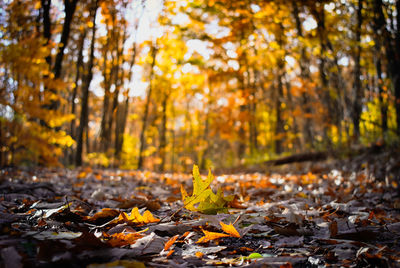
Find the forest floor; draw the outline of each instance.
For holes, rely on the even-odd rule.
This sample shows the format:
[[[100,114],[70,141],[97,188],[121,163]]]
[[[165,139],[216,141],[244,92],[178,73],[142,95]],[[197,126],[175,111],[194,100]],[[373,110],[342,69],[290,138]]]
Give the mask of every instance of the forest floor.
[[[400,267],[400,153],[394,150],[380,152],[366,153],[344,160],[331,160],[288,165],[265,172],[226,174],[217,174],[210,188],[222,188],[225,194],[235,195],[235,199],[229,203],[229,213],[207,215],[183,209],[180,186],[191,192],[192,174],[162,174],[144,171],[108,170],[87,168],[71,170],[67,169],[1,169],[0,186],[0,256],[4,267],[203,267],[211,266],[284,267],[309,267],[332,266],[355,267]]]

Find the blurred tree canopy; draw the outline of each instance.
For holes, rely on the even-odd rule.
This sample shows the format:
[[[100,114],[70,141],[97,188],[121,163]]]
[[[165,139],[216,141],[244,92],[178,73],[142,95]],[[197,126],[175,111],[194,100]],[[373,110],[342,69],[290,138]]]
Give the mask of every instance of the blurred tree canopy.
[[[278,156],[311,151],[342,150],[377,142],[391,144],[398,143],[400,132],[400,0],[282,1],[240,0],[236,1],[136,0],[9,0],[0,2],[0,165],[92,165],[128,168],[146,168],[163,171],[187,171],[195,162],[203,169],[210,166],[223,167],[262,162]]]

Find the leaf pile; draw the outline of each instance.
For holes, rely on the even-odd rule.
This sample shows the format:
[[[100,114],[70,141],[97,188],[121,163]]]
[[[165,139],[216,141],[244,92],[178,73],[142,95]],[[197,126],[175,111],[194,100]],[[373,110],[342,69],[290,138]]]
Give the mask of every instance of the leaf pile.
[[[335,169],[324,172],[287,173],[266,175],[261,173],[222,175],[214,177],[210,171],[206,179],[201,178],[198,168],[194,167],[193,174],[164,174],[136,171],[82,169],[78,170],[54,169],[42,169],[28,170],[5,169],[1,171],[0,194],[0,257],[5,267],[69,266],[108,267],[202,267],[206,266],[299,267],[309,266],[378,267],[395,267],[400,265],[400,197],[395,176],[380,181],[367,169],[351,173]],[[220,189],[215,194],[211,188],[215,183]],[[191,195],[186,192],[192,182],[193,188]],[[223,191],[231,195],[224,197]]]

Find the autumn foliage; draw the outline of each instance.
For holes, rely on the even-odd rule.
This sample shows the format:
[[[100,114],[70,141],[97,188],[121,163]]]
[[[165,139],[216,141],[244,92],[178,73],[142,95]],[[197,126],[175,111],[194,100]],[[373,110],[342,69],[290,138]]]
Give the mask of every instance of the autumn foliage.
[[[201,171],[213,166],[223,168],[261,163],[277,156],[311,151],[342,150],[372,144],[397,144],[400,131],[399,24],[399,1],[361,0],[335,1],[146,1],[92,0],[85,4],[76,0],[68,0],[58,4],[53,1],[26,0],[1,2],[0,81],[0,165],[9,165],[90,165],[106,167],[144,168],[162,171],[189,171],[193,163],[198,163]]]

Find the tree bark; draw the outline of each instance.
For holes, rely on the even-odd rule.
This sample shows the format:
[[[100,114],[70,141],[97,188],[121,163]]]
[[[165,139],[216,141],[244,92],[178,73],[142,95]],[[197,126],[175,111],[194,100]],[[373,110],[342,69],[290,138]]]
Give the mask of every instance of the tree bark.
[[[44,37],[46,41],[46,45],[49,45],[51,38],[51,21],[50,16],[51,0],[41,0],[41,4],[43,12],[42,11],[43,21],[43,37]],[[51,61],[51,55],[49,54],[45,59],[48,65],[49,69],[50,69],[52,64]]]
[[[300,69],[300,75],[303,81],[303,85],[304,89],[302,93],[301,98],[302,107],[304,115],[303,134],[304,135],[303,142],[306,146],[313,148],[313,144],[312,121],[310,117],[312,111],[310,105],[309,97],[306,90],[308,87],[306,83],[311,81],[310,77],[309,66],[310,62],[307,56],[306,49],[304,45],[300,48],[300,59],[299,63]],[[296,0],[292,1],[293,9],[293,14],[295,19],[296,25],[297,34],[300,38],[304,38],[302,24],[300,19],[298,6]]]
[[[167,122],[167,106],[169,97],[169,93],[165,92],[164,95],[162,102],[162,118],[160,135],[159,146],[159,155],[160,153],[161,163],[159,169],[160,173],[165,171],[166,153],[166,148],[167,142],[166,142]]]
[[[60,78],[61,74],[63,58],[64,58],[65,49],[67,45],[69,40],[71,24],[78,0],[64,0],[64,7],[65,17],[62,32],[57,54],[56,57],[54,66],[53,71],[55,80],[56,79]]]
[[[73,90],[71,97],[71,114],[75,115],[76,111],[76,105],[75,100],[78,93],[78,84],[80,80],[81,82],[81,75],[82,77],[81,71],[83,63],[83,57],[84,41],[86,37],[86,30],[85,30],[81,32],[81,33],[78,44],[79,48],[77,61],[76,66],[76,71],[75,82]],[[75,118],[71,120],[70,129],[70,135],[75,141],[76,137],[76,122]],[[69,162],[71,163],[75,163],[74,158],[75,160],[75,156],[73,152],[70,153]]]
[[[358,0],[357,15],[357,23],[355,31],[356,35],[355,42],[356,40],[356,45],[354,59],[355,64],[354,71],[354,80],[353,91],[354,89],[353,98],[353,109],[352,118],[354,130],[354,135],[356,140],[358,140],[360,135],[360,118],[362,110],[362,101],[363,95],[360,76],[361,76],[361,68],[360,64],[361,54],[361,30],[363,18],[362,19],[363,0]]]
[[[158,48],[154,45],[153,44],[152,51],[152,60],[149,79],[149,88],[148,93],[146,99],[145,108],[142,120],[142,128],[140,136],[140,143],[139,154],[138,165],[138,169],[141,169],[143,166],[143,162],[144,158],[143,154],[145,147],[145,134],[147,127],[147,123],[151,98],[153,82],[154,74],[154,67],[156,63],[156,57]]]
[[[92,4],[91,12],[93,25],[92,28],[92,33],[90,49],[88,66],[87,67],[87,73],[84,78],[82,89],[81,108],[80,123],[78,131],[78,136],[76,156],[76,165],[81,166],[82,164],[83,138],[85,130],[88,126],[88,110],[89,90],[90,84],[92,80],[93,76],[94,55],[94,51],[96,28],[96,18],[98,6],[98,0],[94,0]]]

